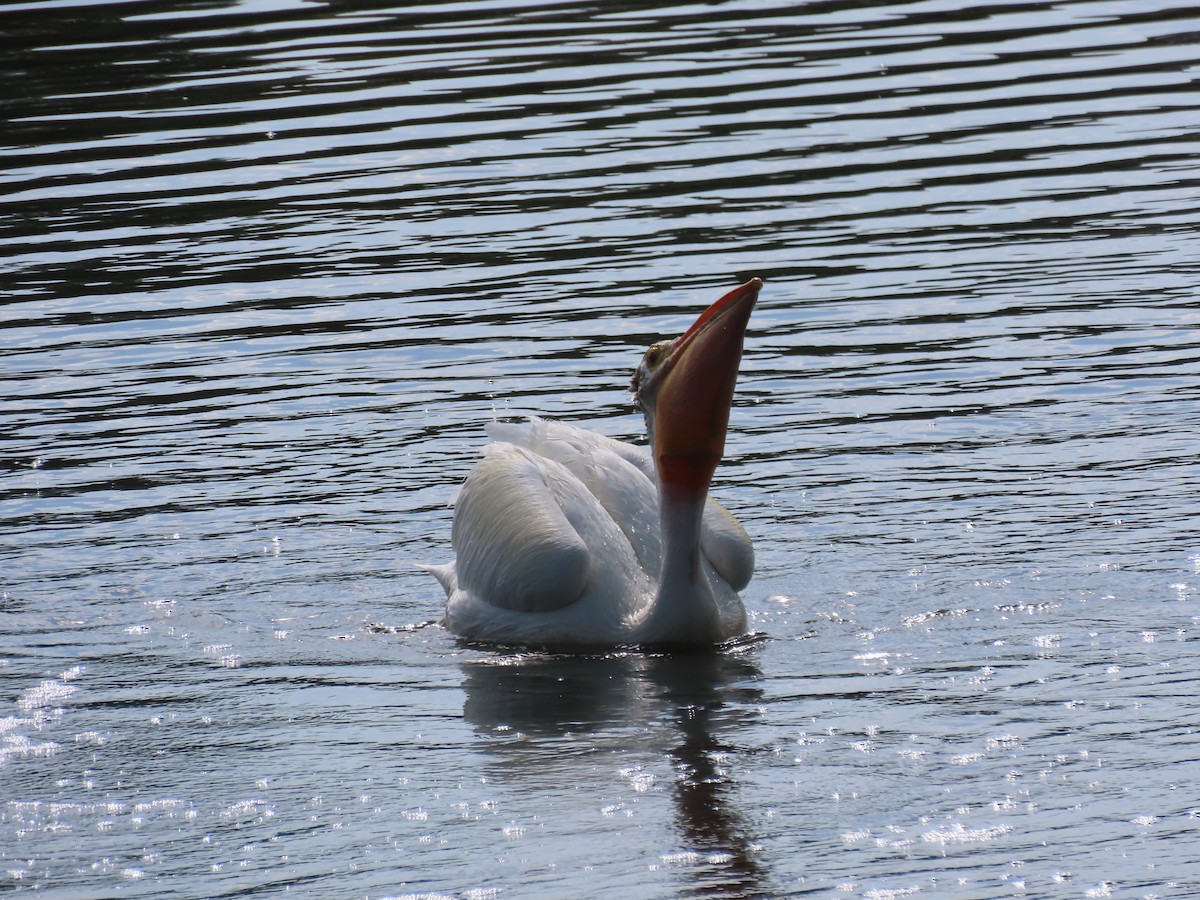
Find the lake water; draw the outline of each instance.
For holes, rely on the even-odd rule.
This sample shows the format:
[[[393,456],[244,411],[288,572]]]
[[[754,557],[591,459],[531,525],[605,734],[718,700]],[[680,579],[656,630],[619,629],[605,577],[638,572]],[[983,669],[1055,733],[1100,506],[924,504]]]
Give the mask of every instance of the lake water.
[[[0,296],[0,890],[54,898],[129,896],[487,897],[1198,897],[1200,877],[1200,9],[1167,0],[641,3],[70,2],[32,0],[0,7]],[[640,441],[627,379],[646,343],[678,333],[705,304],[754,274],[767,282],[751,326],[717,494],[756,540],[759,570],[744,595],[756,638],[714,656],[519,654],[459,644],[437,624],[445,598],[417,563],[449,560],[450,496],[476,458],[488,419],[537,413]]]

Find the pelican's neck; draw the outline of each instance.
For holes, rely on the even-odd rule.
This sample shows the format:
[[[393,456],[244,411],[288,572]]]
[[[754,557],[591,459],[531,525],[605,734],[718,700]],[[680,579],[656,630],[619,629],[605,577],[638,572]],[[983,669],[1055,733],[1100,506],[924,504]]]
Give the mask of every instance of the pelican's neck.
[[[660,482],[659,492],[660,504],[660,522],[663,552],[660,585],[664,587],[669,585],[673,591],[696,591],[700,585],[708,586],[700,564],[700,538],[704,505],[706,496],[677,490]]]
[[[662,560],[658,590],[652,607],[642,624],[643,643],[670,645],[710,645],[724,639],[720,611],[702,563],[701,532],[707,492],[673,482],[660,461],[656,459],[662,543]]]

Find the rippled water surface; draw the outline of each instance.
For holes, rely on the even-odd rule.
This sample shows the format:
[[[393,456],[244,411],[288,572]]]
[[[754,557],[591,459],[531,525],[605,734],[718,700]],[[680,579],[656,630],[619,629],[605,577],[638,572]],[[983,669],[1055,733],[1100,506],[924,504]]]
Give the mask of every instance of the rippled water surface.
[[[827,2],[633,3],[33,2],[0,6],[0,382],[0,889],[44,896],[850,897],[1192,897],[1200,895],[1200,243],[1200,10],[1166,0]],[[759,570],[744,596],[758,638],[714,656],[549,656],[462,646],[438,626],[444,596],[416,563],[449,560],[450,495],[476,458],[486,420],[535,412],[640,441],[625,386],[643,346],[680,330],[728,285],[763,276],[716,493],[755,536]]]

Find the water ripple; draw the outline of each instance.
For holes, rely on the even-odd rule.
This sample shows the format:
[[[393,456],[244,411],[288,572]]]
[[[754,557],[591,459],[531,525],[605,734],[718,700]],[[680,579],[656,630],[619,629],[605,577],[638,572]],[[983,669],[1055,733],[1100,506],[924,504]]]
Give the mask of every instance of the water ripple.
[[[188,897],[274,886],[485,896],[507,889],[569,895],[582,878],[633,894],[837,892],[889,897],[959,886],[968,894],[1161,892],[1200,884],[1187,851],[1198,817],[1176,788],[1194,780],[1195,665],[1200,344],[1195,311],[1200,18],[1189,6],[1101,0],[698,5],[217,3],[27,1],[0,9],[1,209],[0,432],[0,668],[13,686],[0,713],[0,831],[24,848],[5,883],[38,891],[158,892],[166,880]],[[454,645],[438,627],[439,591],[413,564],[448,557],[449,495],[475,457],[487,418],[537,412],[640,438],[625,386],[643,345],[678,331],[727,284],[764,276],[716,491],[755,534],[760,569],[746,597],[758,639],[713,671],[664,659],[512,659]]]

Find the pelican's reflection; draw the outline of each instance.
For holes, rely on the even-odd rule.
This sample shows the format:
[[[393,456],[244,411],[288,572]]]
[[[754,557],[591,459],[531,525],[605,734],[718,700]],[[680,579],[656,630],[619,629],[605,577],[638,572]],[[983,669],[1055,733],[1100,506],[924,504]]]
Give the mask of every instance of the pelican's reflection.
[[[732,735],[757,715],[759,670],[745,654],[707,653],[656,655],[634,653],[588,656],[528,655],[491,657],[462,663],[466,695],[464,718],[482,733],[516,735],[517,739],[492,742],[503,777],[555,778],[573,754],[630,747],[661,751],[676,773],[671,790],[681,845],[704,861],[693,890],[698,894],[716,892],[726,896],[750,896],[761,892],[764,875],[736,795],[737,783],[725,771],[726,760],[740,750]],[[569,770],[576,777],[582,766]]]

